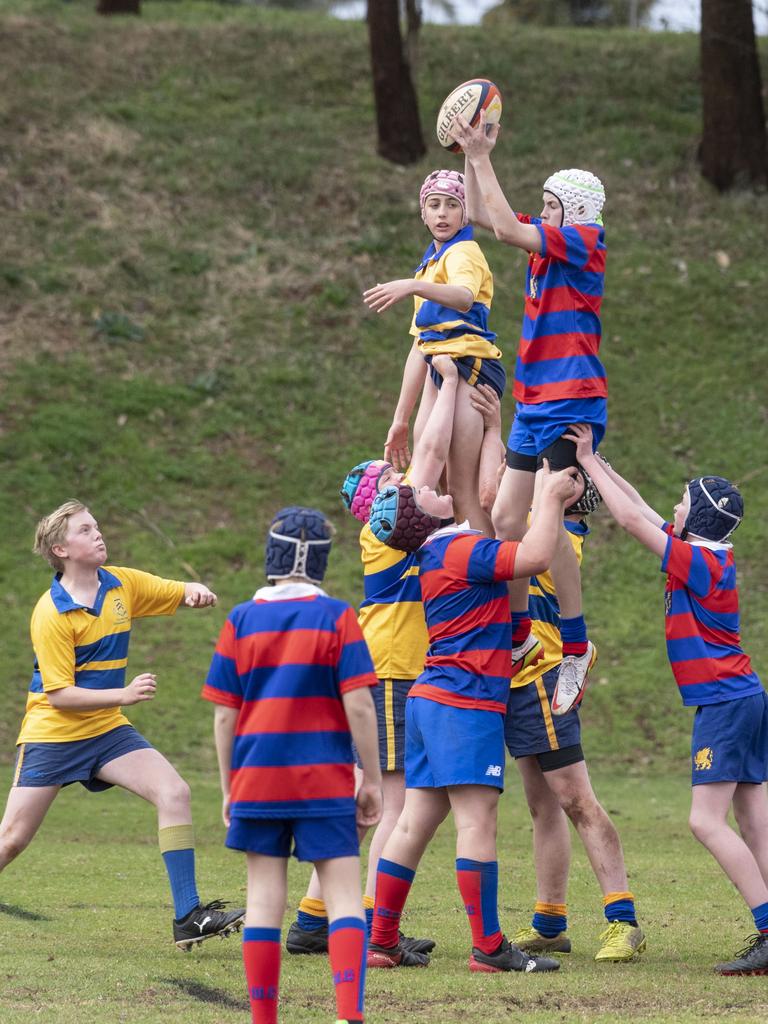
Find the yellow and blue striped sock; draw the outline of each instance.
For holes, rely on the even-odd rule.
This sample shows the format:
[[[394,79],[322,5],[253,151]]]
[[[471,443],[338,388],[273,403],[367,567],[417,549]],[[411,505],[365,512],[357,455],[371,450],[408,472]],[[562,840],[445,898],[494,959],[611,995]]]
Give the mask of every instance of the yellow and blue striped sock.
[[[306,931],[315,931],[328,926],[328,918],[325,904],[322,899],[316,899],[304,896],[300,902],[297,917],[297,921],[300,927]]]
[[[164,827],[158,830],[159,847],[165,864],[169,879],[174,906],[175,919],[180,920],[201,905],[196,884],[194,838],[194,830],[191,824]]]
[[[538,901],[535,905],[532,921],[532,927],[545,937],[552,938],[567,930],[567,904],[554,904]]]

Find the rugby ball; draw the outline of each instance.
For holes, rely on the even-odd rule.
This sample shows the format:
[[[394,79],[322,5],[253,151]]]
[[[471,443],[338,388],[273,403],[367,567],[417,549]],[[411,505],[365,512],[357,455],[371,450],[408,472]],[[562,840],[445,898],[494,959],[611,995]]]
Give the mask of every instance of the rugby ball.
[[[437,139],[442,147],[452,152],[461,152],[461,146],[450,137],[449,132],[456,116],[460,114],[473,126],[478,125],[481,111],[485,111],[487,124],[494,124],[499,122],[502,110],[502,101],[500,91],[494,83],[486,79],[474,79],[461,84],[450,93],[441,106],[437,119],[436,130]]]

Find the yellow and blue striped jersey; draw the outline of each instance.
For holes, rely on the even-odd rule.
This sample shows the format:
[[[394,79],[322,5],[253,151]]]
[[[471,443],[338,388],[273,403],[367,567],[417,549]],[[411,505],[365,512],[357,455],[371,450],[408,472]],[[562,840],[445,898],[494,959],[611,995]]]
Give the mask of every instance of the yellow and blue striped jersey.
[[[514,676],[511,686],[515,688],[527,685],[542,677],[546,672],[555,667],[562,661],[562,641],[559,627],[560,623],[560,609],[551,575],[549,571],[531,578],[529,588],[529,611],[532,622],[532,630],[541,642],[544,650],[543,658]],[[564,524],[580,565],[583,554],[582,550],[585,537],[590,533],[584,520],[575,522],[565,520]]]
[[[358,620],[372,657],[376,674],[381,679],[414,679],[423,671],[428,643],[428,639],[415,554],[398,551],[377,540],[367,523],[359,533],[364,575],[364,599],[361,605]]]
[[[483,252],[473,238],[470,226],[462,229],[436,252],[434,241],[428,248],[415,274],[416,281],[467,287],[471,292],[474,300],[471,308],[464,312],[415,296],[415,312],[409,332],[418,339],[419,348],[424,355],[447,354],[454,357],[473,356],[491,359],[502,359],[502,352],[494,343],[496,336],[487,326],[493,295],[493,278]]]
[[[46,696],[47,692],[72,685],[95,689],[111,689],[124,687],[132,618],[174,614],[184,596],[184,582],[171,581],[134,569],[110,566],[98,569],[100,583],[93,608],[86,608],[75,602],[55,576],[50,589],[39,600],[32,614],[31,633],[35,662],[25,713],[17,743],[36,742],[67,742],[92,738],[128,722],[119,707],[79,711],[53,708]]]

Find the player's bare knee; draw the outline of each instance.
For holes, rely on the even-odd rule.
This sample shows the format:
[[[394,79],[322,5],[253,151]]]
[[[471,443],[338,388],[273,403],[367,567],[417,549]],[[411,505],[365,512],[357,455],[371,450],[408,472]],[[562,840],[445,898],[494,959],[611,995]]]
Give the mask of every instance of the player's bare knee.
[[[158,795],[157,804],[167,810],[171,810],[176,812],[183,811],[188,811],[191,805],[191,792],[189,784],[181,777],[177,775],[176,779],[172,780],[164,785]]]
[[[27,830],[13,826],[0,829],[0,865],[4,866],[20,855],[26,848],[29,844],[31,837]]]

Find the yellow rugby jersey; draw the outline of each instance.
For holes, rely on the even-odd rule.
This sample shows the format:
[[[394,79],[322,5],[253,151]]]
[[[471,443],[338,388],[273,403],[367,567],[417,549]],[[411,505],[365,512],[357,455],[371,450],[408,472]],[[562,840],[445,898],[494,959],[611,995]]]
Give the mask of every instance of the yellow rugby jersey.
[[[30,626],[35,662],[24,718],[17,742],[66,742],[93,738],[121,725],[130,724],[119,707],[80,711],[56,709],[49,703],[46,692],[73,685],[94,689],[111,689],[124,687],[132,618],[173,614],[183,599],[184,582],[170,581],[134,569],[110,566],[98,569],[100,584],[93,608],[88,609],[75,602],[55,576],[50,589],[39,600],[33,612]]]
[[[559,606],[551,574],[547,572],[531,578],[529,588],[529,610],[532,621],[532,629],[541,642],[544,650],[544,657],[535,664],[524,669],[512,679],[511,686],[515,688],[530,684],[560,663],[562,659],[562,642],[559,628],[560,618]],[[564,524],[580,565],[583,554],[583,541],[590,531],[584,521],[573,522],[566,519]]]
[[[494,343],[496,336],[487,326],[493,295],[493,278],[482,250],[473,238],[471,225],[462,229],[436,252],[434,241],[428,248],[415,274],[416,281],[467,287],[471,292],[474,300],[471,309],[465,313],[415,295],[415,310],[410,332],[417,340],[423,355],[446,354],[456,357],[471,356],[493,359],[502,359],[502,352]]]
[[[360,532],[361,556],[364,574],[364,598],[359,611],[358,620],[370,651],[377,676],[382,679],[415,679],[423,671],[428,643],[428,637],[422,602],[415,554],[398,551],[377,540],[367,523]]]

